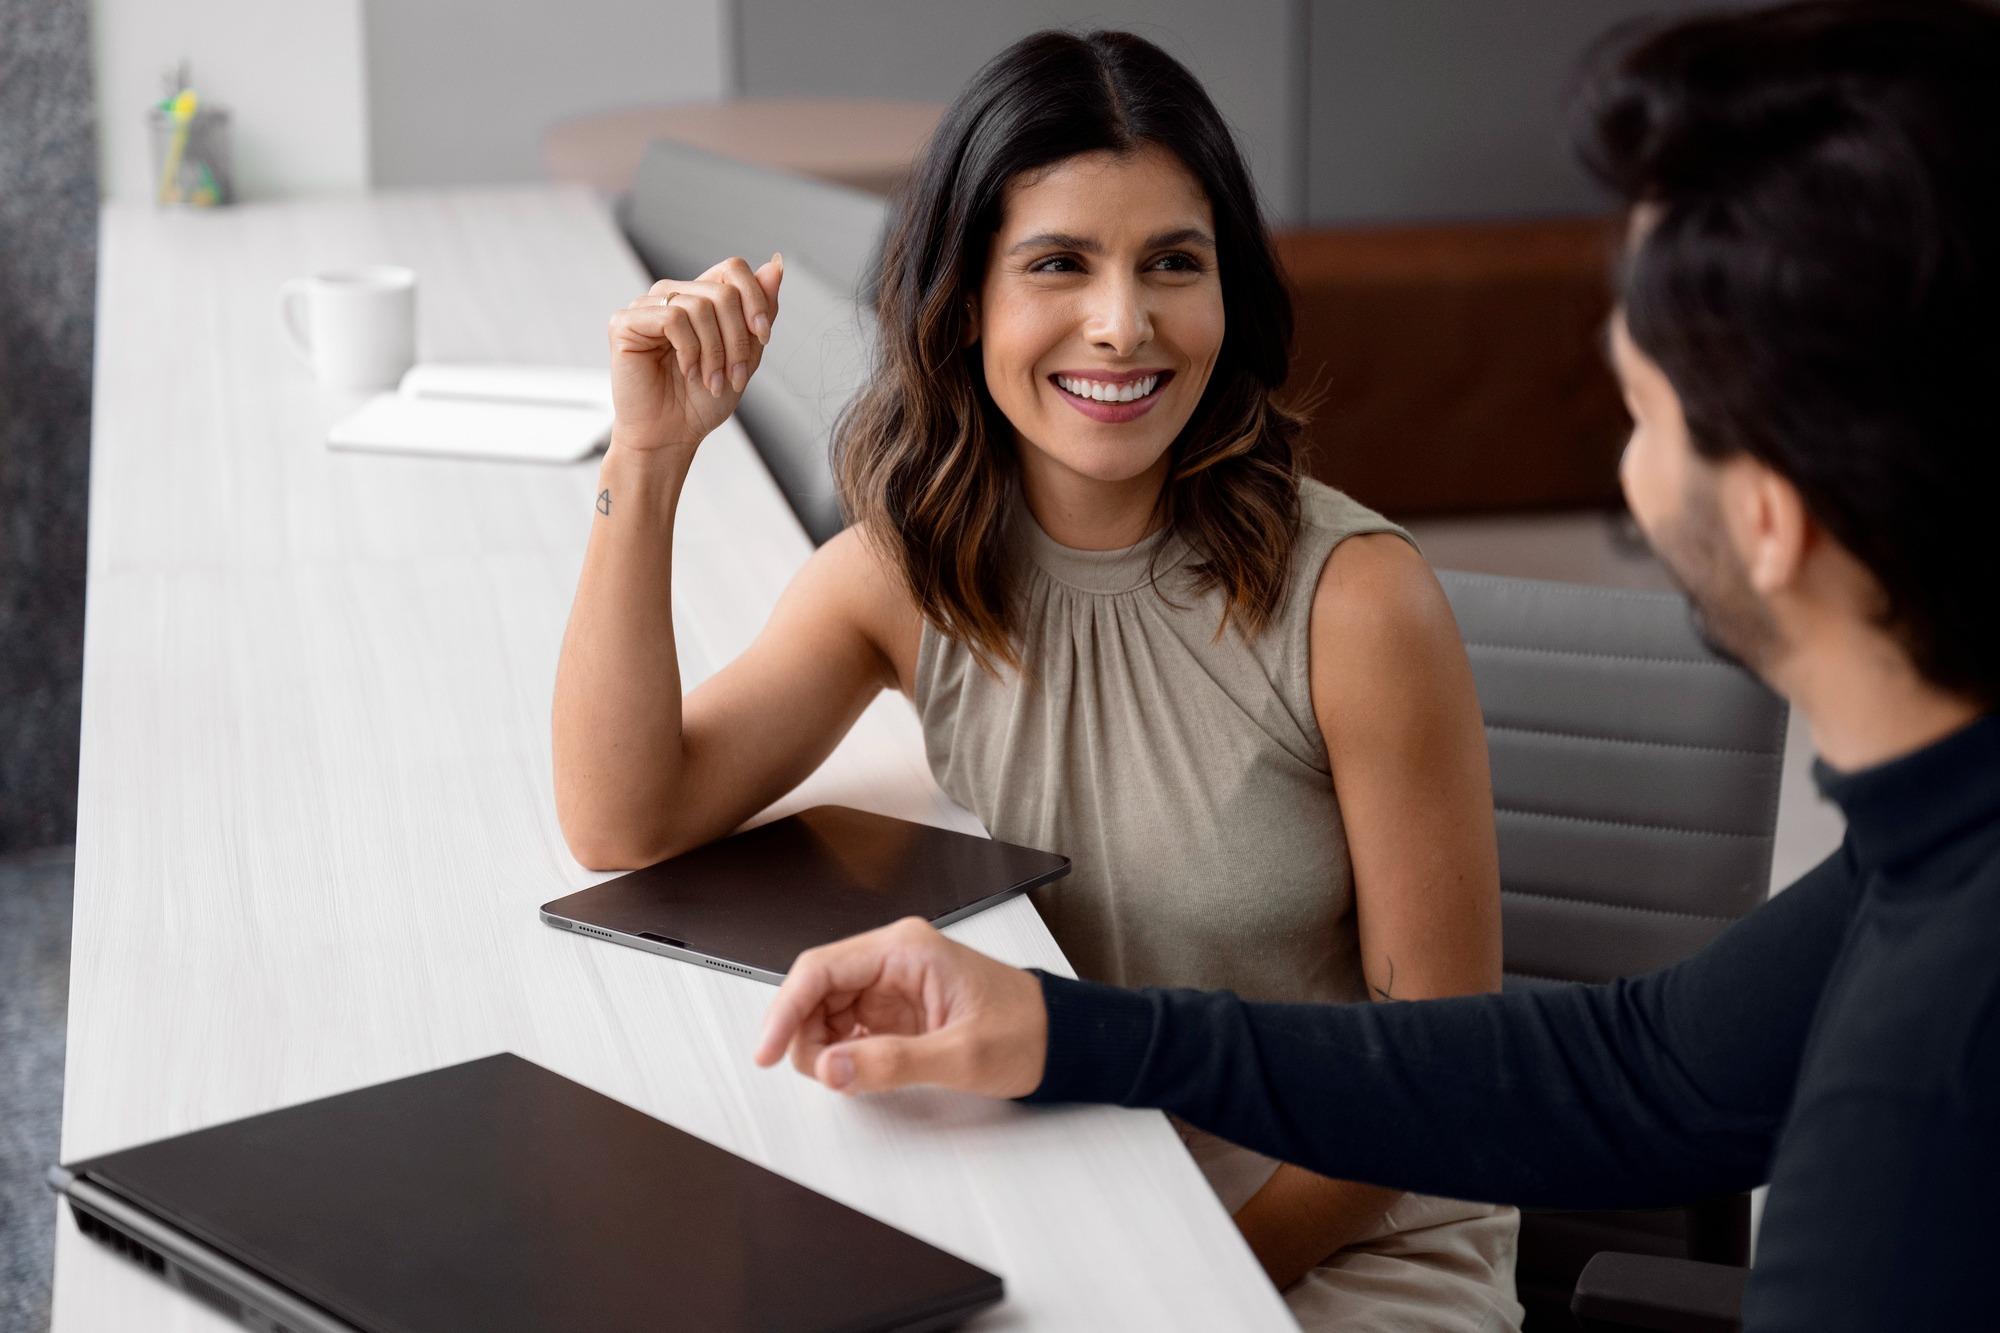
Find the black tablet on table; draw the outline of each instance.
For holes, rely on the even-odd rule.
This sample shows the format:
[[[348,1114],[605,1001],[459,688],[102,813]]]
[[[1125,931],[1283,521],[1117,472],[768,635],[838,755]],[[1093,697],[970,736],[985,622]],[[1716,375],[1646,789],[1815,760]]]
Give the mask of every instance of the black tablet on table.
[[[543,905],[540,915],[549,925],[777,985],[800,952],[916,914],[940,927],[1068,873],[1070,861],[1061,855],[837,806],[822,806],[736,834]]]

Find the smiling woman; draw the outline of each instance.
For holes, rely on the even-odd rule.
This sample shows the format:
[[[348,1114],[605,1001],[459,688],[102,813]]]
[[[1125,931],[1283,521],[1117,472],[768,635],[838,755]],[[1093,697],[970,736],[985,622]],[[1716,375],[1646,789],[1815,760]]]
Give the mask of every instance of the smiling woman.
[[[969,307],[968,334],[978,345],[985,389],[1010,423],[1025,485],[1050,501],[1067,488],[1065,473],[1100,483],[1132,484],[1128,531],[1112,542],[1124,546],[1150,530],[1165,487],[1169,450],[1208,385],[1223,342],[1224,307],[1206,194],[1173,154],[1154,144],[1121,154],[1103,151],[1078,155],[1009,185],[978,298]],[[1111,432],[1082,429],[1070,412],[1107,426],[1129,426],[1165,403],[1164,410],[1141,426]],[[1065,220],[1104,223],[1103,235],[1042,228]],[[1147,234],[1158,218],[1196,219],[1196,223]],[[1059,524],[1060,503],[1040,507]]]
[[[1046,33],[1026,38],[983,69],[949,109],[899,198],[878,276],[877,313],[884,333],[877,373],[835,432],[835,465],[845,502],[916,591],[925,616],[996,661],[1019,663],[1008,632],[998,530],[1013,468],[1035,514],[1058,538],[1080,546],[1123,546],[1161,525],[1195,534],[1204,553],[1195,579],[1223,590],[1228,611],[1254,630],[1275,613],[1296,528],[1299,417],[1272,401],[1287,372],[1292,316],[1249,176],[1222,120],[1194,77],[1156,47],[1126,33]],[[1150,393],[1125,404],[1130,382],[1151,378]]]
[[[1033,900],[1080,976],[1123,984],[1230,988],[1249,998],[1301,1001],[1395,1000],[1494,989],[1500,978],[1498,880],[1484,735],[1465,655],[1440,588],[1403,531],[1339,493],[1298,477],[1299,416],[1275,404],[1287,371],[1292,317],[1251,181],[1225,125],[1194,77],[1157,47],[1124,33],[1027,37],[982,69],[947,113],[897,202],[874,285],[880,341],[871,380],[837,425],[834,463],[851,526],[813,555],[754,644],[681,703],[669,606],[673,517],[694,448],[733,410],[780,308],[784,265],[727,259],[693,281],[664,281],[612,318],[617,421],[556,687],[556,781],[562,824],[579,859],[603,868],[644,864],[729,831],[809,774],[881,689],[898,688],[917,709],[933,776],[998,838],[1070,854],[1073,874]],[[1491,1331],[1515,1328],[1513,1212],[1322,1178],[1186,1130],[1190,1151],[1304,1327]]]

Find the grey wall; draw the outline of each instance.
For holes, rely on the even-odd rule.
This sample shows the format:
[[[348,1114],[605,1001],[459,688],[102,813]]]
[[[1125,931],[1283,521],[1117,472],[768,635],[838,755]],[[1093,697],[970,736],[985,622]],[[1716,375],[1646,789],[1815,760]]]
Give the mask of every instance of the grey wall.
[[[1603,204],[1569,156],[1562,112],[1564,90],[1578,57],[1598,34],[1634,15],[1712,7],[1727,0],[1537,0],[1523,5],[1464,0],[1044,0],[994,5],[988,0],[737,0],[739,84],[745,94],[876,96],[948,101],[978,66],[1019,35],[1044,26],[1129,28],[1158,42],[1194,70],[1237,132],[1274,220],[1281,225],[1535,217],[1593,211]]]
[[[653,103],[714,99],[726,91],[726,0],[362,0],[363,43],[371,181],[378,187],[472,184],[541,179],[539,143],[550,122],[581,113]]]
[[[1271,213],[1282,220],[1297,216],[1304,203],[1304,178],[1298,149],[1303,106],[1303,0],[1240,0],[1225,4],[1170,0],[1098,0],[1079,4],[1034,0],[1004,4],[972,0],[736,0],[738,84],[744,95],[884,97],[949,102],[977,69],[1016,38],[1046,27],[1125,28],[1156,42],[1194,70],[1238,135]]]
[[[1554,216],[1594,211],[1603,201],[1569,154],[1563,95],[1581,54],[1602,33],[1632,16],[1717,7],[1720,0],[1536,0],[1529,4],[1468,3],[1464,0],[1313,0],[1308,9],[1306,47],[1309,53],[1304,143],[1309,164],[1305,216],[1311,224]]]
[[[95,157],[85,0],[0,0],[0,251],[0,852],[69,842],[74,835],[80,699],[96,218]]]

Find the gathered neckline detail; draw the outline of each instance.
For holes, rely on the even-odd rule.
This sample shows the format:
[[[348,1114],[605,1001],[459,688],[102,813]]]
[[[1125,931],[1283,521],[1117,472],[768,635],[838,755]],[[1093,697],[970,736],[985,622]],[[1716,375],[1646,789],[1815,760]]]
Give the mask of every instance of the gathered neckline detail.
[[[1186,540],[1169,525],[1126,547],[1108,550],[1086,550],[1063,545],[1047,534],[1017,491],[1014,501],[1010,531],[1016,550],[1031,564],[1059,583],[1085,592],[1109,594],[1132,592],[1151,585],[1156,575],[1165,575],[1180,567],[1192,552]]]

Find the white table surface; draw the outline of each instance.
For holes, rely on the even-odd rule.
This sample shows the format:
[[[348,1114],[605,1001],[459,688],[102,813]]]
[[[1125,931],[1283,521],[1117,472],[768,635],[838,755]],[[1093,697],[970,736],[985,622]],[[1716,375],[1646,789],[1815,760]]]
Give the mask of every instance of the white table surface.
[[[404,262],[418,269],[420,358],[601,365],[607,316],[646,284],[603,207],[584,191],[541,187],[306,201],[182,216],[114,205],[102,217],[75,915],[62,1156],[68,1161],[500,1050],[511,1050],[1002,1274],[1009,1296],[978,1328],[1291,1328],[1290,1317],[1160,1114],[1105,1108],[1033,1110],[925,1090],[850,1100],[747,1058],[771,988],[553,930],[538,922],[538,904],[597,880],[568,857],[553,813],[548,732],[554,661],[590,522],[595,462],[563,467],[348,454],[323,448],[324,429],[359,398],[320,391],[281,343],[273,309],[282,279],[350,262]],[[733,422],[703,445],[677,527],[675,618],[688,687],[745,646],[810,545]],[[907,702],[884,695],[830,760],[776,810],[833,801],[979,832],[931,783]],[[64,1209],[56,1245],[55,1330],[218,1330],[232,1325],[77,1234]],[[1069,970],[1032,907],[1020,898],[952,928],[953,935],[1012,962]]]

